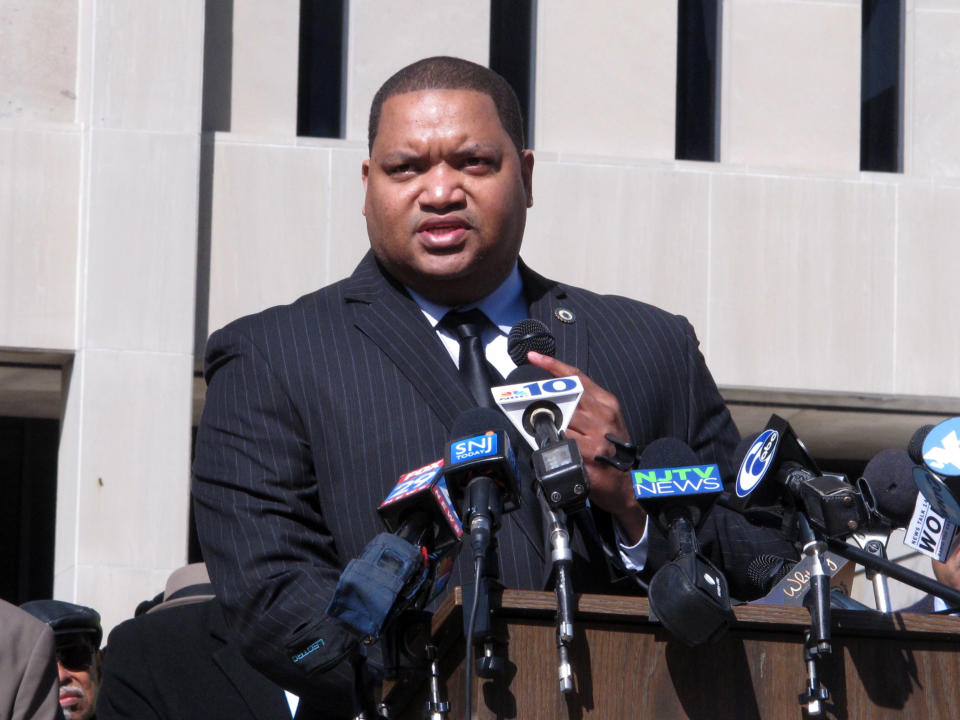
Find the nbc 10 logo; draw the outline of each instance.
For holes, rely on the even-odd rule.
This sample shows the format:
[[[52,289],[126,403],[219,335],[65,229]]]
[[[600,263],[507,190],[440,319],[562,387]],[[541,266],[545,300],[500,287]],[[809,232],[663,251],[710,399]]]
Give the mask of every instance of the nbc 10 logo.
[[[496,454],[498,447],[498,441],[496,433],[490,433],[482,435],[470,437],[453,443],[451,447],[451,463],[457,463],[476,458],[491,456]]]

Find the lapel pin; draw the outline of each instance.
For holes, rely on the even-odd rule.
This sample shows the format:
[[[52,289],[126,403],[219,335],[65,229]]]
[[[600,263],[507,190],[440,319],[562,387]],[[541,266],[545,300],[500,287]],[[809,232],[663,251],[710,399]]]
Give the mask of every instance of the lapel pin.
[[[570,310],[562,307],[554,309],[554,315],[559,321],[567,324],[571,324],[575,322],[575,314]]]

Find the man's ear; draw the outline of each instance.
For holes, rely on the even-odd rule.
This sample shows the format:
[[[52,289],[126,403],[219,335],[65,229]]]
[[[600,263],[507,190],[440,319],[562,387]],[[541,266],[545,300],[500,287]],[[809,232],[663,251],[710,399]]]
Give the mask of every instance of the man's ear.
[[[361,171],[363,188],[365,197],[366,195],[368,178],[369,174],[369,166],[370,160],[369,159],[362,161]],[[366,199],[364,196],[364,202],[361,208],[362,215],[366,216]]]
[[[521,175],[526,194],[527,206],[529,208],[533,206],[532,176],[534,164],[534,156],[532,151],[528,149],[522,152],[520,157],[521,165]]]

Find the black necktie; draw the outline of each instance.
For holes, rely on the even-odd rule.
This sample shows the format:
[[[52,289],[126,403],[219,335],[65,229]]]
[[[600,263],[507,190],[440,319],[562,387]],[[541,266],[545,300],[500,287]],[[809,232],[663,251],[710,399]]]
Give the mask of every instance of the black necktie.
[[[487,361],[483,351],[482,334],[492,323],[480,309],[465,311],[450,311],[439,321],[439,326],[454,335],[460,341],[459,364],[460,374],[479,406],[497,409],[489,388],[505,383],[502,375]],[[521,498],[520,512],[512,514],[518,530],[527,536],[538,554],[541,562],[545,562],[543,536],[544,525],[540,507],[532,483],[519,481]],[[529,450],[524,443],[513,448],[521,456],[520,466],[530,467]],[[516,542],[506,545],[514,553],[522,552]],[[539,578],[533,577],[533,582],[537,585]],[[538,584],[536,589],[543,589]]]
[[[499,384],[502,380],[497,371],[487,361],[483,350],[482,335],[484,330],[493,324],[479,308],[466,311],[450,311],[441,319],[439,326],[453,334],[460,342],[459,359],[459,372],[474,398],[480,407],[496,408],[490,390],[494,384]]]

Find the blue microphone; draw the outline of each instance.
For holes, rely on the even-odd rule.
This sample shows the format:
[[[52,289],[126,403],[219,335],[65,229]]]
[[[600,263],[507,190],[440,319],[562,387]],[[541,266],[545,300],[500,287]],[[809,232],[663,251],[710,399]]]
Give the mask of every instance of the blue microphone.
[[[377,509],[388,532],[381,533],[368,543],[359,557],[350,561],[341,575],[326,612],[362,638],[372,641],[380,638],[385,628],[405,610],[423,606],[442,592],[450,575],[455,555],[459,552],[463,530],[444,481],[442,459],[403,475]]]
[[[937,425],[925,425],[915,432],[908,445],[908,453],[911,459],[917,466],[913,469],[914,479],[919,490],[937,514],[948,519],[956,525],[960,525],[960,503],[956,500],[960,492],[960,429],[960,418],[951,418]]]

